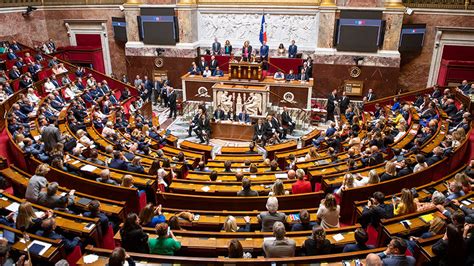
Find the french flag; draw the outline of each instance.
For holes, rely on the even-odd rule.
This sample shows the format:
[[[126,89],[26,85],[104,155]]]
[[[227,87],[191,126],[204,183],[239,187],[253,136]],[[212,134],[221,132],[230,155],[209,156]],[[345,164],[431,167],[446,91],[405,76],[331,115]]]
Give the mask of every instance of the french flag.
[[[261,27],[259,39],[262,44],[264,43],[262,42],[267,42],[267,38],[266,27],[265,18],[264,14],[262,14]]]

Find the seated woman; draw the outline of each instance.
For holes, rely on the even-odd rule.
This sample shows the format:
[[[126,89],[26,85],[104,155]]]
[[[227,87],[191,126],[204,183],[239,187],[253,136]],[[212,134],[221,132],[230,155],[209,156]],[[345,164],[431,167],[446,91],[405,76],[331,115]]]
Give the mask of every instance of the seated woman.
[[[53,211],[49,210],[44,213],[42,217],[37,217],[37,216],[30,202],[26,201],[21,203],[18,209],[18,213],[16,218],[15,227],[19,230],[28,232],[33,233],[40,229],[42,221],[53,216]]]
[[[322,200],[318,210],[317,213],[318,220],[322,221],[320,222],[321,226],[325,229],[334,228],[338,228],[339,226],[339,221],[340,207],[337,203],[335,198],[333,194],[327,194],[325,198],[325,199]]]
[[[311,147],[305,157],[304,160],[305,161],[315,160],[315,159],[319,158],[319,153],[317,151],[316,147]]]
[[[95,144],[94,143],[92,140],[91,141],[84,130],[80,129],[81,130],[78,130],[76,134],[79,140],[79,143],[84,146],[87,147],[88,147]]]
[[[158,224],[167,222],[165,217],[161,211],[162,207],[163,206],[159,205],[156,207],[152,205],[154,204],[148,203],[140,212],[139,216],[140,222],[141,225],[147,227],[154,227]]]
[[[284,189],[284,186],[282,181],[280,180],[282,179],[277,179],[273,185],[271,190],[268,195],[271,196],[289,195],[289,191]]]
[[[150,253],[154,254],[165,255],[174,255],[174,252],[181,248],[181,244],[174,235],[172,231],[168,229],[168,225],[165,223],[161,223],[156,225],[155,230],[156,230],[157,238],[152,238],[148,240],[148,244],[150,248]]]
[[[314,225],[312,229],[312,234],[311,238],[306,239],[303,244],[302,249],[305,255],[308,256],[320,255],[329,254],[331,253],[332,246],[330,242],[326,237],[326,233],[323,227],[318,225]]]
[[[243,217],[243,218],[245,222],[245,227],[239,227],[237,224],[236,218],[233,216],[229,215],[226,219],[224,223],[223,228],[222,230],[226,232],[250,232],[250,217],[248,216]]]
[[[439,240],[432,247],[432,251],[436,256],[438,260],[439,265],[465,265],[465,261],[468,254],[466,243],[463,237],[463,234],[458,227],[453,224],[448,224],[447,228],[443,238]]]
[[[252,256],[250,253],[246,252],[244,254],[243,249],[243,248],[239,240],[237,239],[232,239],[231,241],[230,239],[228,250],[228,258],[252,258]]]
[[[399,200],[399,198],[392,198],[392,202],[394,209],[394,215],[396,216],[400,215],[404,215],[416,212],[417,211],[417,207],[414,200],[412,192],[408,189],[403,188],[401,192],[401,196]]]
[[[374,169],[373,169],[369,171],[369,175],[368,177],[360,175],[359,173],[355,174],[359,179],[360,180],[355,180],[356,185],[357,183],[356,187],[363,186],[364,186],[368,184],[376,184],[380,182],[380,178],[376,170]]]
[[[142,228],[139,223],[139,217],[134,213],[129,213],[125,221],[123,226],[120,231],[122,242],[122,247],[126,249],[126,250],[130,252],[147,253],[149,252],[148,239],[148,234],[144,232]]]

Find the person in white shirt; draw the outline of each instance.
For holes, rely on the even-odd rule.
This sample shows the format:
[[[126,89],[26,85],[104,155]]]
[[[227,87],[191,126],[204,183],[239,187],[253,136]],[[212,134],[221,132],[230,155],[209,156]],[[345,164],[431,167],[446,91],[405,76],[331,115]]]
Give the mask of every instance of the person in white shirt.
[[[67,68],[64,67],[63,63],[60,63],[58,66],[58,70],[60,74],[68,72]]]
[[[52,83],[50,78],[48,77],[47,77],[45,82],[43,86],[45,93],[49,93],[48,94],[55,90],[56,90],[56,88],[54,84]]]
[[[202,77],[210,77],[212,76],[212,72],[210,71],[209,67],[206,66],[205,70],[204,70],[202,75],[204,76]]]
[[[69,84],[65,86],[64,92],[65,98],[68,100],[74,99],[76,95],[76,94],[72,89],[70,85]]]
[[[79,143],[86,147],[94,144],[94,142],[90,140],[87,136],[85,131],[81,129],[79,130],[78,130],[76,134],[79,139]]]
[[[102,135],[103,137],[107,137],[112,136],[116,134],[115,130],[113,128],[113,123],[110,121],[108,121],[102,131]]]
[[[33,88],[29,88],[28,90],[27,97],[30,102],[36,105],[40,100],[40,98],[34,93],[34,89]]]
[[[285,76],[283,72],[279,70],[274,74],[274,78],[273,76],[274,79],[279,81],[280,80],[284,80],[285,78]]]
[[[89,75],[88,79],[87,80],[87,86],[90,87],[94,87],[92,86],[97,85],[96,81],[95,80],[92,76],[93,75]]]

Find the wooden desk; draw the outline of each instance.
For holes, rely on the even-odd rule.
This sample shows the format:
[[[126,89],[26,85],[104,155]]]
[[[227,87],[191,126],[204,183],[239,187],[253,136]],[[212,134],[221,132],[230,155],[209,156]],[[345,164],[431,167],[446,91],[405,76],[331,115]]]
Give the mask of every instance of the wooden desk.
[[[216,122],[210,122],[211,132],[211,138],[223,139],[228,140],[250,141],[253,139],[254,131],[254,127],[249,124],[236,123]],[[248,146],[246,149],[248,150]]]
[[[244,163],[247,159],[248,160],[251,162],[263,162],[263,158],[262,155],[258,154],[244,154],[240,155],[236,154],[219,154],[221,155],[216,155],[213,161],[211,162],[218,161],[224,161],[229,160],[233,163],[238,162]]]
[[[213,146],[209,145],[206,145],[193,142],[186,140],[184,140],[184,141],[180,143],[180,148],[186,150],[196,151],[202,153],[204,153],[204,160],[206,161],[210,159],[211,159],[211,153],[213,149]]]
[[[230,62],[229,65],[229,78],[232,79],[257,80],[261,80],[263,78],[262,73],[262,63],[251,62],[247,62],[241,61],[243,62]]]
[[[266,150],[267,154],[267,158],[270,158],[268,159],[273,160],[276,152],[280,152],[289,150],[296,149],[297,147],[297,140],[290,140],[292,141],[288,141],[278,144],[270,145],[265,147],[264,149]]]
[[[224,146],[226,147],[222,147],[220,151],[221,154],[227,154],[231,155],[240,154],[244,154],[249,151],[249,147],[247,146],[236,147],[228,146]]]

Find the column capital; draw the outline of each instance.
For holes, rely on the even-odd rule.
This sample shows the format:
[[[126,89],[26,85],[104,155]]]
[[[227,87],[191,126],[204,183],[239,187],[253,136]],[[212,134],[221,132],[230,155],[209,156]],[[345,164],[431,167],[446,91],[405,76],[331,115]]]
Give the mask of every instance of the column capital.
[[[320,5],[320,6],[325,7],[335,7],[336,5],[336,1],[334,0],[321,0]]]
[[[405,6],[403,4],[402,0],[385,0],[384,3],[384,7],[389,8],[405,8]]]
[[[185,6],[192,5],[197,5],[197,0],[179,0],[177,1],[178,3],[176,4],[181,5],[187,5]]]
[[[140,0],[128,0],[123,4],[128,5],[137,5],[142,4],[142,1]]]

